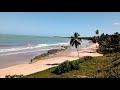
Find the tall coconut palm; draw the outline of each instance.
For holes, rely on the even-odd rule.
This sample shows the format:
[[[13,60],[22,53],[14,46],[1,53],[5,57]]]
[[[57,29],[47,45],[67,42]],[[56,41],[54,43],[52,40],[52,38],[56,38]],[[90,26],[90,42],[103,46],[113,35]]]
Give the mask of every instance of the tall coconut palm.
[[[99,30],[97,30],[95,31],[96,37],[96,49],[97,47],[97,43],[99,35]]]
[[[99,34],[99,30],[95,30],[97,31],[95,32],[98,38]]]
[[[80,57],[79,58],[78,46],[81,45],[81,41],[80,34],[79,35],[76,31],[74,34],[74,36],[72,36],[70,41],[70,45],[74,46],[75,44],[75,49],[76,47],[78,54],[79,59]]]

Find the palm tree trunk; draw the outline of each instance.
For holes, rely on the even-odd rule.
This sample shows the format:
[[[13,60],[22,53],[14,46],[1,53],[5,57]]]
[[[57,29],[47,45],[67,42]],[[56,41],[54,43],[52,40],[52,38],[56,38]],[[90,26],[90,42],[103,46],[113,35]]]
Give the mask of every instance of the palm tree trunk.
[[[97,34],[96,41],[96,47],[97,49],[97,44],[98,36]]]
[[[97,47],[97,41],[96,43],[96,49]]]
[[[78,50],[78,46],[77,49],[79,59],[80,59]]]

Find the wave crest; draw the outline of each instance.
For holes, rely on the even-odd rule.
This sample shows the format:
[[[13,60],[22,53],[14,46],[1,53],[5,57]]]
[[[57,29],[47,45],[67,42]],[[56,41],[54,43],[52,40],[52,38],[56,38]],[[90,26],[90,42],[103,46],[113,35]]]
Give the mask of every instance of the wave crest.
[[[27,47],[23,47],[15,48],[4,49],[0,49],[0,52],[6,52],[19,51],[23,50],[34,49],[43,47],[54,46],[64,45],[68,45],[68,43],[60,43],[56,44],[39,44],[35,46],[31,46],[29,43]]]

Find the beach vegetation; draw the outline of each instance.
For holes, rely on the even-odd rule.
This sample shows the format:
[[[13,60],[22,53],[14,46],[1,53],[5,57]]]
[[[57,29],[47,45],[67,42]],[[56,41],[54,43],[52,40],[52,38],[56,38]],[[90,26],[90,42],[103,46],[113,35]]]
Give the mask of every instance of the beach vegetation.
[[[94,57],[91,56],[84,56],[84,60],[90,60]]]
[[[93,39],[91,39],[93,43],[97,43],[96,40],[97,42],[96,37],[95,35],[94,37],[91,38]]]
[[[54,69],[52,73],[59,74],[65,73],[73,70],[79,70],[80,69],[79,62],[71,62],[67,60],[67,61],[64,62],[59,65],[57,65],[59,66],[55,68],[55,71]]]
[[[19,74],[21,75],[6,75],[5,78],[21,78],[25,75]]]
[[[106,54],[103,56],[94,57],[90,60],[84,60],[84,58],[79,59],[72,61],[69,62],[79,62],[80,68],[79,70],[74,70],[64,73],[60,74],[50,73],[53,72],[56,68],[57,67],[53,67],[46,70],[35,73],[28,75],[27,75],[22,78],[120,78],[120,53],[114,53],[110,54]]]
[[[100,36],[98,40],[99,47],[97,51],[100,53],[106,54],[113,53],[120,52],[120,34],[117,32],[111,35],[106,34],[102,33]]]

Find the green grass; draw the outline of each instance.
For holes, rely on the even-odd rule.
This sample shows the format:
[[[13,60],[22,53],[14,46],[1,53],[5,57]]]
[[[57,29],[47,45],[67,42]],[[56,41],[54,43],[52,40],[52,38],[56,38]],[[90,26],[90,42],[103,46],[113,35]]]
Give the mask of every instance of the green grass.
[[[79,60],[75,60],[80,62],[80,70],[74,70],[67,73],[64,73],[60,75],[58,75],[51,73],[55,68],[55,67],[39,72],[22,77],[25,78],[86,78],[84,77],[89,78],[110,78],[112,75],[112,77],[115,76],[119,78],[120,74],[120,53],[116,53],[112,54],[107,54],[103,56],[95,57],[90,60],[85,60],[82,58]],[[74,61],[73,61],[71,62],[76,62]]]

